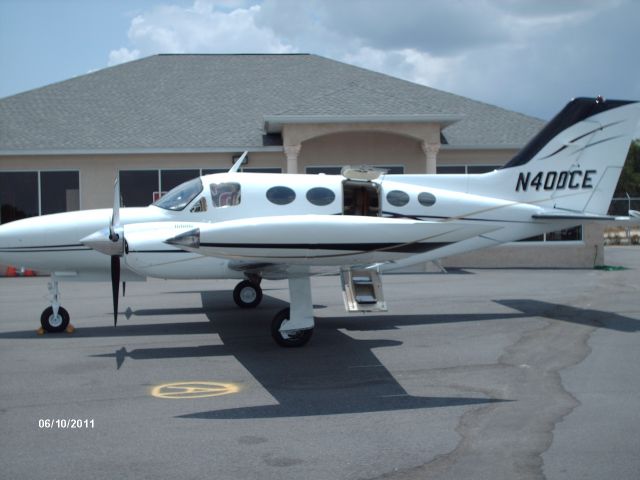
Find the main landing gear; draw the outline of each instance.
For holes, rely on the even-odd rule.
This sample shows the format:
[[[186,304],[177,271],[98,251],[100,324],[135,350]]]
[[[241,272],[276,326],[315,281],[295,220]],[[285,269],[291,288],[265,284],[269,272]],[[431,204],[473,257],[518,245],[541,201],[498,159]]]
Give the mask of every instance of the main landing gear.
[[[65,331],[69,325],[70,317],[68,313],[64,308],[60,306],[59,299],[59,294],[58,281],[53,274],[48,285],[51,306],[46,308],[41,315],[41,325],[44,330],[51,333],[56,333]]]
[[[313,308],[311,295],[310,278],[306,277],[289,279],[290,301],[290,306],[278,312],[274,317],[271,324],[271,334],[276,343],[283,347],[300,347],[308,343],[313,333],[314,325]],[[252,276],[237,284],[233,292],[234,301],[239,307],[247,309],[258,307],[263,297],[263,293],[260,286],[261,276]]]
[[[239,307],[248,309],[257,307],[261,302],[263,295],[260,285],[260,278],[242,281],[235,286],[233,293],[233,298],[235,302]]]
[[[311,292],[310,277],[306,276],[301,278],[291,278],[288,280],[289,284],[290,298],[290,307],[282,310],[276,314],[272,321],[271,328],[271,333],[273,338],[277,344],[283,347],[302,347],[309,341],[313,333],[315,323],[313,315],[313,308]]]

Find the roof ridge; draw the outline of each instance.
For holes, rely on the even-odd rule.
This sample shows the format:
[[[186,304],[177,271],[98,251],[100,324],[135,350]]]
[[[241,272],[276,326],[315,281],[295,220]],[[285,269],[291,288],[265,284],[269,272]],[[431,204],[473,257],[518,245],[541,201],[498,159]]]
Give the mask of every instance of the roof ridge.
[[[240,52],[236,53],[159,53],[145,57],[143,58],[148,58],[158,56],[311,56],[314,54],[301,52],[301,53],[296,52],[286,53],[271,53],[249,52]]]
[[[389,74],[364,67],[347,63],[342,61],[316,54],[311,54],[321,59],[337,63],[356,69],[362,70],[366,72],[384,77],[411,85],[417,87],[428,89],[436,93],[465,101],[472,102],[478,105],[483,105],[488,107],[495,108],[530,119],[547,121],[540,118],[518,112],[493,104],[474,99],[458,94],[439,89],[431,86],[422,84],[402,78],[393,76]]]

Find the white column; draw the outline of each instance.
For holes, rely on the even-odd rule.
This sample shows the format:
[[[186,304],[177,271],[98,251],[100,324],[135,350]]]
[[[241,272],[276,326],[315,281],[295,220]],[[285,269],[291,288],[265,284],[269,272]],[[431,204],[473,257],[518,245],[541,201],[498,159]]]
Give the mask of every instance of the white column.
[[[439,143],[430,143],[424,140],[421,144],[422,149],[426,157],[426,174],[436,174],[437,157],[441,144]]]
[[[299,153],[301,149],[301,144],[297,144],[299,145],[284,146],[284,151],[286,156],[287,162],[287,173],[298,173],[298,159]]]

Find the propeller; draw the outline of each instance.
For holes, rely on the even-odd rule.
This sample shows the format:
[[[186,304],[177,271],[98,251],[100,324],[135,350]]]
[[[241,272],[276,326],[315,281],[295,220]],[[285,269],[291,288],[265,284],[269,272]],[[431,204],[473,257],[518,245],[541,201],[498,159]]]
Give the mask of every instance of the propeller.
[[[112,290],[114,314],[114,327],[117,326],[117,319],[119,290],[120,268],[120,257],[114,254],[111,258],[111,272]]]
[[[120,225],[119,209],[120,207],[120,191],[118,179],[117,177],[114,184],[114,201],[111,221],[109,227],[109,240],[120,247],[111,256],[111,263],[110,267],[111,273],[112,290],[114,322],[114,327],[117,326],[118,305],[120,276],[120,258],[124,252],[124,244],[123,231]]]
[[[114,184],[114,201],[111,219],[108,227],[94,233],[80,240],[81,243],[110,257],[110,267],[114,313],[114,326],[117,325],[119,287],[121,268],[120,259],[125,253],[125,245],[124,232],[123,228],[120,224],[120,190],[117,177]]]

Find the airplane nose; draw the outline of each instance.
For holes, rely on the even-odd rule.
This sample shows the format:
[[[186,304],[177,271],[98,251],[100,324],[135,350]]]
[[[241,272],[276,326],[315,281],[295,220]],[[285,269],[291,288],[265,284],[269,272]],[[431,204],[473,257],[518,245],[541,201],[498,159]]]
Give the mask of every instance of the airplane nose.
[[[70,253],[89,249],[80,243],[80,239],[93,231],[98,230],[105,222],[101,214],[97,214],[89,216],[80,212],[70,212],[66,213],[27,218],[11,222],[0,226],[0,263],[4,265],[22,266],[42,270],[46,270],[57,261],[56,266]],[[63,270],[66,265],[59,265]]]

